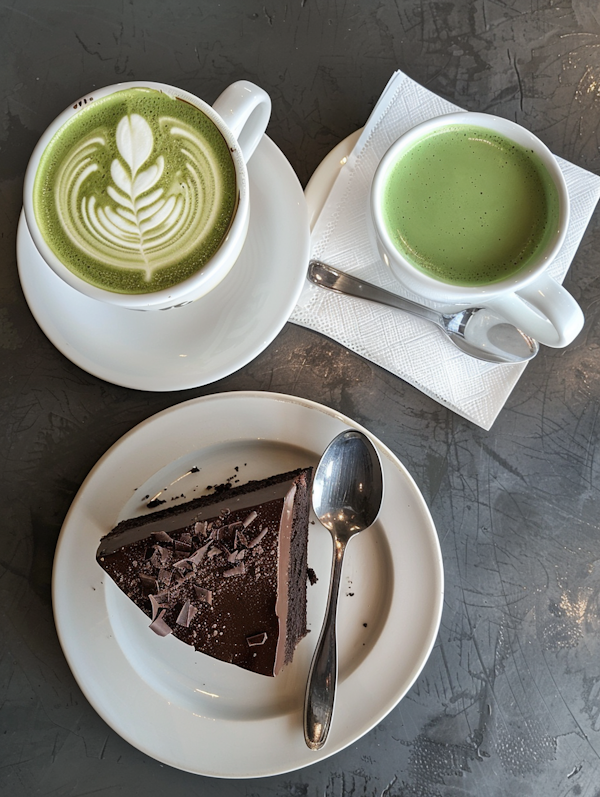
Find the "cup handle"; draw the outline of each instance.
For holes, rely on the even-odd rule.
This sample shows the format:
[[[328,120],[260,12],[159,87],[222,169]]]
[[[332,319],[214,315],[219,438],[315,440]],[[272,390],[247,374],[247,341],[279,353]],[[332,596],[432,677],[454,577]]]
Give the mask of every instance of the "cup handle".
[[[265,91],[251,82],[245,80],[241,80],[232,84],[217,98],[212,107],[221,117],[238,141],[244,160],[248,162],[265,132],[271,113],[271,99]]]
[[[486,302],[486,306],[493,309],[524,332],[539,342],[553,348],[562,348],[571,343],[582,329],[584,321],[582,310],[569,292],[546,274],[542,274],[533,282],[514,293],[505,295]]]

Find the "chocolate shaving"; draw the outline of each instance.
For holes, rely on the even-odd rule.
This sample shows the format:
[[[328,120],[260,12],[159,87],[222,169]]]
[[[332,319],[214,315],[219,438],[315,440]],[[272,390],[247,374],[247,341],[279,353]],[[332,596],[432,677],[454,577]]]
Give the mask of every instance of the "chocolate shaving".
[[[248,542],[248,548],[252,549],[263,539],[269,529],[265,525],[261,530],[252,540]]]
[[[212,606],[213,595],[212,591],[208,589],[195,585],[194,586],[195,592],[198,599]]]
[[[227,525],[214,529],[211,535],[215,541],[222,543],[226,547],[228,551],[232,549],[234,545],[235,535],[235,528],[231,525]]]
[[[159,636],[164,637],[172,633],[172,629],[166,623],[163,618],[167,610],[162,609],[159,614],[152,622],[149,627],[152,630]]]
[[[161,608],[168,605],[168,597],[167,593],[158,593],[156,594],[151,594],[148,596],[151,604],[152,610],[152,620],[155,620]]]
[[[197,549],[192,556],[181,559],[174,563],[174,567],[184,570],[186,568],[191,569],[199,565],[203,559],[207,550],[211,544],[210,540],[203,546]]]
[[[227,578],[230,577],[245,574],[246,570],[243,560],[240,564],[228,570],[223,572],[223,577]]]
[[[268,636],[266,632],[262,632],[245,638],[249,647],[262,646],[267,640]]]
[[[248,539],[241,529],[236,530],[234,545],[234,549],[238,549],[242,546],[247,547],[248,543]]]
[[[189,561],[194,565],[198,566],[203,559],[210,545],[210,542],[207,542],[205,545],[199,548],[189,557]]]
[[[311,585],[313,585],[317,583],[318,579],[317,575],[313,569],[309,567],[307,570],[307,578]]]
[[[155,549],[160,555],[163,562],[169,562],[172,556],[172,552],[170,549],[157,544],[155,547]]]
[[[170,550],[159,545],[155,543],[153,552],[150,561],[153,566],[157,568],[165,566],[170,562],[172,555]]]
[[[156,578],[142,573],[140,573],[139,578],[143,588],[146,595],[149,591],[155,591],[158,587],[157,583]]]
[[[179,552],[183,551],[188,553],[192,548],[191,541],[188,543],[179,540],[174,542],[175,551]]]
[[[173,567],[183,572],[188,571],[193,569],[193,565],[190,561],[190,559],[186,557],[178,561],[174,562]]]
[[[252,511],[242,522],[242,523],[245,529],[246,528],[255,520],[257,516],[257,512],[256,511]]]
[[[196,534],[199,536],[206,536],[207,530],[207,525],[206,521],[197,521],[194,526],[195,535]]]
[[[191,604],[188,599],[183,606],[177,618],[176,622],[180,625],[184,627],[189,627],[191,621],[197,612],[197,608]]]

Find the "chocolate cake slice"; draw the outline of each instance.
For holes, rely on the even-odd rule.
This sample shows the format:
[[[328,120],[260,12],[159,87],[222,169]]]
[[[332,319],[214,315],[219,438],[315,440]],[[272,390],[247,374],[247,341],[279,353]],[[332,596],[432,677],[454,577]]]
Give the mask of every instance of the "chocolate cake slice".
[[[96,560],[121,589],[150,619],[150,629],[162,636],[171,634],[201,652],[260,674],[274,676],[291,660],[297,644],[306,634],[307,545],[312,467],[282,474],[202,497],[180,505],[121,522],[101,540]]]

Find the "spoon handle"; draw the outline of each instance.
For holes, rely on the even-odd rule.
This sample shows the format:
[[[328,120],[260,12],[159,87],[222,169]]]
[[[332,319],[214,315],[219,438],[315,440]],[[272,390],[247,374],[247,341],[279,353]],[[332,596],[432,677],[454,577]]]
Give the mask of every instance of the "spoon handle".
[[[337,607],[346,542],[334,536],[334,555],[328,600],[325,618],[317,646],[310,668],[304,707],[304,733],[307,746],[314,751],[322,748],[328,736],[333,711],[337,679],[337,654],[336,623]]]
[[[309,280],[318,286],[326,288],[336,292],[364,299],[405,311],[405,312],[422,318],[441,326],[441,315],[435,310],[407,299],[368,282],[366,282],[326,264],[316,260],[311,260],[309,264],[308,275]]]

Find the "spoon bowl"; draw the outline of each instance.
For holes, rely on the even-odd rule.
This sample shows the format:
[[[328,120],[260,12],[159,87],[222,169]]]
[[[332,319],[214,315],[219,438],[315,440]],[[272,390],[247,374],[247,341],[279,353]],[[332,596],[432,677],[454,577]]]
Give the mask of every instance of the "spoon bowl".
[[[383,497],[383,473],[378,453],[368,438],[357,430],[348,430],[335,437],[322,456],[315,473],[312,492],[313,509],[320,522],[330,531],[335,545],[329,593],[325,619],[310,668],[304,707],[304,733],[307,746],[314,750],[321,749],[327,738],[332,718],[337,678],[337,653],[336,626],[337,606],[344,554],[349,540],[356,534],[372,526],[379,513]]]
[[[399,309],[434,323],[445,333],[450,341],[463,352],[477,359],[496,364],[524,363],[533,358],[538,352],[540,346],[537,342],[489,308],[472,307],[453,314],[444,314],[367,282],[358,279],[320,261],[312,260],[309,265],[308,279],[317,285],[339,293],[365,299]]]

